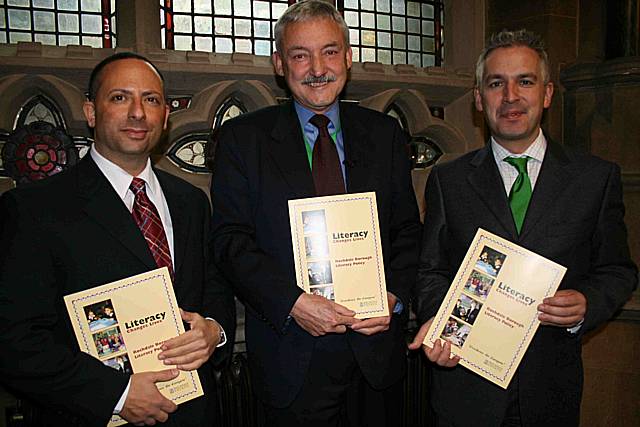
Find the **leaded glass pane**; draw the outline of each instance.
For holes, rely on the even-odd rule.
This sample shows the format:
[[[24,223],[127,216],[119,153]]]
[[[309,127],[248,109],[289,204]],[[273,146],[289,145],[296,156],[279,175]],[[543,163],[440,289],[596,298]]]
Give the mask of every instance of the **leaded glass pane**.
[[[352,49],[352,60],[355,62],[361,62],[360,53],[360,49],[354,48],[356,49]]]
[[[33,15],[34,15],[34,30],[39,31],[48,31],[52,32],[55,31],[55,15],[53,12],[49,12],[35,11]]]
[[[5,43],[7,42],[5,33],[3,32],[4,33],[0,33],[0,43]]]
[[[81,4],[82,8],[83,11],[92,12],[101,12],[101,4],[100,0],[82,0]]]
[[[375,31],[362,31],[362,39],[361,44],[365,46],[375,46],[376,37],[375,36]]]
[[[211,38],[209,37],[194,37],[195,46],[195,50],[199,51],[212,52],[213,50],[213,42]]]
[[[359,45],[360,43],[360,34],[358,30],[356,29],[350,29],[349,32],[350,44],[353,45]]]
[[[238,36],[251,36],[251,20],[238,19],[234,21],[234,25],[235,35]]]
[[[395,14],[405,15],[405,0],[392,0],[392,12]]]
[[[405,36],[401,34],[394,34],[393,37],[393,48],[396,49],[405,49],[406,47],[406,36]]]
[[[414,33],[419,34],[420,32],[420,21],[417,19],[408,18],[410,19],[407,19],[407,24],[408,32],[410,33]]]
[[[215,18],[215,34],[218,35],[226,35],[231,36],[232,34],[232,20],[229,18]]]
[[[197,140],[199,141],[194,141],[182,147],[176,152],[176,156],[185,162],[192,165],[197,166],[204,166],[205,161],[204,152],[204,147],[207,141],[201,140]]]
[[[52,125],[57,126],[59,125],[55,119],[52,111],[46,106],[40,102],[35,105],[29,109],[24,116],[23,124],[29,124],[33,122],[40,121],[51,123]]]
[[[423,4],[422,7],[422,14],[423,18],[429,18],[433,19],[434,15],[434,9],[433,5],[425,4]]]
[[[24,41],[29,42],[31,41],[31,35],[27,33],[17,33],[14,32],[10,33],[10,43],[16,43]]]
[[[256,40],[255,43],[255,54],[258,55],[268,56],[272,53],[271,50],[271,43],[270,41],[262,40]]]
[[[185,33],[192,33],[192,26],[191,17],[186,15],[174,15],[174,27],[176,32]]]
[[[408,55],[408,63],[417,67],[421,67],[421,54],[419,53],[413,52],[409,52]]]
[[[78,0],[57,0],[57,4],[59,9],[63,10],[76,11],[78,10]]]
[[[174,41],[175,49],[178,50],[192,50],[192,37],[190,36],[183,36],[177,35],[175,36],[174,37]]]
[[[391,34],[389,33],[383,32],[379,32],[377,33],[378,41],[378,46],[381,47],[391,48]]]
[[[7,5],[10,6],[29,6],[29,0],[7,0]]]
[[[54,6],[54,0],[32,0],[33,6],[35,7],[52,9]]]
[[[250,0],[234,0],[234,14],[237,16],[243,16],[250,17],[251,15],[251,5]]]
[[[426,37],[422,37],[422,51],[425,52],[433,52],[435,47],[435,42],[433,38]]]
[[[8,17],[9,25],[11,29],[22,30],[31,30],[31,23],[29,11],[10,9],[8,12]]]
[[[375,15],[372,13],[362,13],[360,17],[361,17],[361,26],[364,28],[375,28]]]
[[[344,7],[346,8],[350,8],[355,9],[359,8],[358,0],[344,0]]]
[[[435,64],[435,57],[436,56],[432,55],[423,54],[423,67],[425,67],[434,66]]]
[[[213,28],[213,22],[211,17],[205,16],[196,16],[194,19],[195,32],[198,34],[212,34]]]
[[[34,41],[37,42],[48,45],[55,45],[56,43],[56,39],[55,35],[51,34],[35,34],[34,37]]]
[[[214,7],[214,12],[219,15],[232,15],[231,1],[229,0],[215,0]]]
[[[425,35],[434,34],[434,25],[433,21],[423,21],[422,24],[422,34]]]
[[[254,33],[256,37],[269,38],[270,36],[270,23],[267,21],[254,21]]]
[[[248,53],[252,53],[252,45],[250,40],[240,39],[236,39],[235,42],[235,51],[237,52]]]
[[[287,3],[273,3],[272,6],[272,16],[276,19],[280,17],[288,7]]]
[[[59,44],[60,46],[73,45],[79,45],[79,36],[61,35],[59,38]]]
[[[391,51],[387,50],[378,50],[378,62],[385,64],[391,64]]]
[[[418,51],[420,50],[420,37],[418,36],[409,35],[408,38],[408,48],[409,50]],[[419,60],[419,56],[418,54],[418,58]]]
[[[378,0],[377,3],[377,8],[378,12],[389,13],[390,11],[390,1],[388,0]]]
[[[92,15],[82,14],[82,33],[98,34],[102,34],[101,22],[101,18],[96,15]]]
[[[62,13],[58,15],[58,25],[59,31],[64,32],[72,32],[76,33],[79,32],[79,22],[78,15],[70,14],[64,14]]]
[[[259,18],[264,18],[269,19],[270,17],[270,5],[268,1],[254,1],[253,4],[254,17]]]
[[[386,15],[382,15],[378,14],[377,17],[377,26],[379,30],[389,30],[391,29],[390,25],[390,16]]]
[[[174,12],[183,13],[187,13],[191,12],[191,1],[189,0],[173,0],[173,10]]]
[[[229,53],[233,52],[233,44],[232,39],[228,38],[218,38],[218,36],[215,40],[215,51],[218,52],[225,53]]]
[[[362,57],[361,61],[364,62],[374,62],[376,61],[375,54],[375,49],[369,48],[363,48],[362,51]]]
[[[374,10],[374,1],[372,0],[361,0],[360,3],[360,9],[367,10]]]
[[[0,13],[0,29],[2,29],[6,28],[5,14],[4,13]]]
[[[359,15],[357,12],[349,11],[345,11],[344,14],[344,18],[346,23],[348,27],[358,27],[359,25]]]
[[[401,17],[393,17],[392,20],[392,27],[394,31],[398,31],[403,32],[405,31],[405,18]]]
[[[393,63],[396,64],[406,64],[407,62],[406,56],[405,52],[399,51],[394,51],[393,54]]]
[[[194,12],[200,14],[211,14],[212,12],[212,4],[211,0],[194,0]]]
[[[408,1],[407,4],[407,15],[416,17],[415,16],[419,17],[420,15],[420,3],[413,1]]]
[[[82,39],[82,45],[89,46],[96,48],[101,48],[102,46],[102,38],[100,37],[83,36]]]

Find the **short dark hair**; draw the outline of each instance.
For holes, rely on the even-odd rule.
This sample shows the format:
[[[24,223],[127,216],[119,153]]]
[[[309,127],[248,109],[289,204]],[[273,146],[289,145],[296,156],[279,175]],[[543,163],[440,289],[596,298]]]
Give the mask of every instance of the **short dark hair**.
[[[119,52],[104,59],[94,67],[91,73],[88,86],[88,90],[85,94],[88,100],[93,101],[95,100],[96,95],[101,83],[102,73],[105,67],[109,64],[120,60],[131,59],[136,59],[144,62],[150,65],[160,77],[164,92],[165,83],[163,75],[157,67],[149,60],[144,56],[131,52]]]
[[[522,46],[527,47],[535,51],[539,57],[544,84],[547,84],[550,80],[549,63],[548,56],[545,50],[544,44],[540,36],[525,29],[521,29],[516,31],[503,30],[498,33],[491,36],[485,48],[480,55],[476,64],[476,88],[481,89],[484,77],[484,68],[486,60],[490,53],[495,49]]]

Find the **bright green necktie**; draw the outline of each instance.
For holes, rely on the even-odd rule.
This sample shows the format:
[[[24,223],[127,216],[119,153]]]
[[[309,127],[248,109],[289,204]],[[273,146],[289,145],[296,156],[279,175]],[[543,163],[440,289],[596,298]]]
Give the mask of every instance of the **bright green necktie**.
[[[515,167],[518,171],[518,175],[510,191],[509,198],[510,206],[518,234],[520,233],[531,197],[532,191],[531,182],[527,172],[527,163],[530,157],[522,157],[518,158],[514,157],[508,157],[503,160]]]

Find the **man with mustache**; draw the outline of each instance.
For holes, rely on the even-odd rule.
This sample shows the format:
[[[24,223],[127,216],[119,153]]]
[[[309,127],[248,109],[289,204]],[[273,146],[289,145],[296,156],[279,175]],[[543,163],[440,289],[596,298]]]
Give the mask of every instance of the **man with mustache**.
[[[542,325],[534,337],[512,381],[506,390],[457,365],[458,357],[450,358],[451,343],[436,343],[433,348],[423,346],[425,354],[435,365],[432,378],[432,402],[439,426],[578,426],[582,386],[581,337],[606,321],[629,297],[637,282],[637,268],[630,259],[625,225],[620,172],[617,165],[583,153],[577,153],[550,140],[540,129],[544,109],[550,106],[554,88],[549,79],[548,59],[539,38],[522,29],[514,32],[505,31],[493,36],[478,59],[476,71],[475,105],[484,115],[492,137],[487,146],[432,169],[427,185],[424,236],[417,283],[416,311],[423,324],[410,348],[420,348],[432,320],[478,228],[483,228],[567,267],[566,275],[554,296],[544,299],[537,308]]]
[[[293,97],[292,101],[247,114],[227,122],[220,131],[211,190],[213,205],[213,238],[216,260],[246,306],[246,336],[253,389],[264,404],[268,426],[328,426],[347,425],[396,426],[402,419],[402,377],[405,371],[403,329],[408,313],[406,306],[415,276],[420,228],[402,131],[395,120],[385,115],[350,104],[338,103],[338,97],[345,85],[352,59],[346,24],[334,7],[323,1],[314,0],[295,3],[282,16],[275,26],[276,50],[272,57],[276,73],[284,78]],[[303,293],[296,283],[287,200],[365,190],[376,192],[390,313],[384,317],[356,320],[352,311],[322,296]]]
[[[104,427],[114,413],[133,424],[200,427],[212,423],[216,416],[217,403],[210,362],[220,361],[231,352],[231,344],[224,345],[222,330],[233,332],[235,327],[234,301],[231,290],[213,265],[208,254],[210,207],[205,194],[187,182],[152,167],[149,156],[158,143],[167,124],[169,109],[165,101],[164,81],[158,69],[144,57],[127,51],[104,58],[92,71],[84,112],[89,126],[94,129],[94,142],[89,152],[75,167],[42,181],[7,192],[0,199],[0,340],[0,376],[2,384],[24,401],[28,425],[47,427],[55,426]],[[152,270],[167,266],[187,332],[164,342],[158,355],[168,369],[131,374],[108,367],[108,356],[99,360],[79,351],[63,296]],[[159,384],[177,377],[179,370],[198,370],[205,395],[178,406],[158,392]],[[99,345],[118,351],[123,340],[106,339]],[[107,307],[115,320],[123,321],[111,307]]]

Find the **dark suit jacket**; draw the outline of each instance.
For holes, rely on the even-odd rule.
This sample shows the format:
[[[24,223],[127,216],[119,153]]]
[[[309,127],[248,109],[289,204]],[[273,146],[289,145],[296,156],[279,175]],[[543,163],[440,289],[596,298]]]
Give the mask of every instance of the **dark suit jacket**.
[[[232,281],[237,293],[246,304],[246,338],[253,383],[259,397],[274,406],[285,407],[292,401],[304,380],[316,339],[301,328],[289,316],[290,311],[302,291],[296,285],[287,200],[314,196],[314,187],[299,121],[291,102],[243,115],[226,123],[219,135],[212,186],[214,251],[217,264]],[[407,304],[415,275],[420,229],[415,198],[410,180],[409,165],[400,128],[392,118],[373,111],[352,105],[341,104],[340,113],[345,151],[347,192],[376,191],[387,288]],[[408,309],[402,316],[394,316],[389,331],[368,337],[349,331],[348,337],[356,358],[367,380],[376,388],[384,388],[400,379],[404,372],[405,350],[403,336],[403,326]]]
[[[48,411],[54,425],[105,426],[128,381],[128,376],[104,365],[96,359],[79,351],[62,296],[157,268],[143,236],[126,207],[88,154],[76,167],[46,180],[5,193],[0,199],[0,359],[0,379],[11,391]],[[231,292],[208,259],[208,233],[210,209],[205,195],[193,186],[164,172],[155,170],[170,210],[174,230],[175,278],[174,288],[180,308],[214,318],[231,334],[234,330],[234,307]],[[195,425],[200,426],[206,407],[204,397],[181,405],[175,414],[194,419]],[[210,370],[206,363],[201,371],[203,383],[213,392]],[[213,353],[220,359],[233,347],[230,343]]]
[[[582,389],[581,336],[605,321],[628,299],[637,281],[637,271],[630,259],[623,216],[624,212],[619,167],[592,156],[576,154],[550,141],[520,235],[516,231],[502,180],[496,165],[490,146],[467,154],[452,162],[434,167],[427,183],[425,224],[417,287],[417,312],[423,322],[435,314],[478,228],[483,228],[567,267],[560,289],[576,289],[587,297],[587,310],[582,328],[578,334],[571,334],[564,328],[540,326],[507,392],[460,366],[450,369],[435,368],[433,378],[433,403],[437,412],[451,418],[455,425],[498,425],[507,405],[507,398],[516,383],[519,387],[520,409],[525,426],[573,425],[577,422]]]

